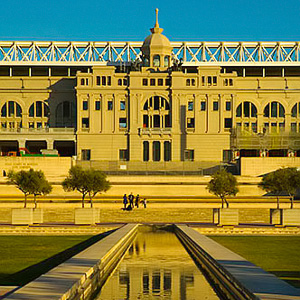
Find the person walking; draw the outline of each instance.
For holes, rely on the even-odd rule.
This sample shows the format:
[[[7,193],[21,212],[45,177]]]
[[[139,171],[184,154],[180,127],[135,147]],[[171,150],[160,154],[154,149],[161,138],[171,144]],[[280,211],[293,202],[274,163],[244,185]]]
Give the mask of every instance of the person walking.
[[[123,199],[124,210],[126,210],[127,202],[128,204],[127,196],[128,195],[124,194]]]
[[[135,205],[138,209],[139,208],[139,204],[140,200],[139,194],[137,194],[135,201]]]
[[[129,199],[129,203],[132,208],[134,207],[134,197],[132,193],[131,191],[131,193],[128,197]]]
[[[142,201],[142,202],[145,209],[147,205],[147,201],[145,197]]]

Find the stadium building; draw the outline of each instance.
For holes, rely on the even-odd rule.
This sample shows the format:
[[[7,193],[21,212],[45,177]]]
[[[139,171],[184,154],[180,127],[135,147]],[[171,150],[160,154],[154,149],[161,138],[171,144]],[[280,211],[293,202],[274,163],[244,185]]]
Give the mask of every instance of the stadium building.
[[[300,42],[170,42],[159,26],[156,12],[156,22],[149,36],[142,42],[0,42],[0,146],[2,155],[19,155],[21,148],[28,153],[38,153],[43,149],[57,149],[60,156],[76,156],[77,160],[108,162],[119,166],[131,162],[141,169],[144,163],[160,162],[170,166],[189,161],[196,163],[230,161],[243,157],[287,157],[300,155]]]

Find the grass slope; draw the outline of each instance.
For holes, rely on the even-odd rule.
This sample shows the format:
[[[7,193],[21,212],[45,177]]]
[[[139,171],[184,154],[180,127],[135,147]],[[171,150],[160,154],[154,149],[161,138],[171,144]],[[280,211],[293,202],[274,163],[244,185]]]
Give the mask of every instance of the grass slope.
[[[211,238],[226,247],[242,256],[246,259],[267,271],[272,273],[296,287],[300,288],[300,236],[222,236],[208,236]]]
[[[44,273],[93,243],[100,238],[88,236],[0,236],[0,285],[23,285]]]

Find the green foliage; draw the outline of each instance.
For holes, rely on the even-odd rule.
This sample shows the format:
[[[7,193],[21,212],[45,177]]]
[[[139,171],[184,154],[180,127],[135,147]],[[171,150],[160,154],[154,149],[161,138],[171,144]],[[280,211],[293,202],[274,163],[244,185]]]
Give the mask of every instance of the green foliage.
[[[236,178],[230,173],[229,174],[226,170],[222,170],[217,172],[212,176],[212,178],[208,184],[207,188],[209,192],[221,198],[222,202],[222,209],[224,206],[224,200],[227,205],[229,208],[229,204],[225,197],[232,195],[234,196],[238,193],[237,182]]]
[[[16,185],[17,188],[24,193],[24,206],[26,209],[27,203],[27,195],[33,195],[34,197],[35,209],[37,205],[36,197],[42,195],[47,195],[52,191],[52,187],[45,177],[44,173],[40,170],[38,171],[31,169],[27,171],[22,170],[18,172],[10,171],[8,174],[8,183]]]
[[[259,187],[268,192],[277,195],[277,208],[279,208],[279,195],[285,192],[290,196],[291,202],[291,208],[293,208],[293,200],[298,188],[300,187],[300,171],[297,170],[297,168],[282,168],[275,171],[264,176],[262,180],[259,184]]]
[[[69,170],[69,174],[67,178],[61,183],[65,191],[72,191],[76,190],[82,194],[82,207],[84,207],[84,198],[88,195],[90,199],[91,207],[93,206],[93,199],[98,193],[105,192],[110,188],[110,183],[106,178],[106,174],[100,170],[96,170],[92,169],[84,170],[79,166],[74,166]]]

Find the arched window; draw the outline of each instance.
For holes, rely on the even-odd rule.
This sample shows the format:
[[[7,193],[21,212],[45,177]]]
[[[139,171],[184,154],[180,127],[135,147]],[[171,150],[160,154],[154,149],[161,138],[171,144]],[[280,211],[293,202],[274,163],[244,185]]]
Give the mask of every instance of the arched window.
[[[300,102],[296,104],[295,104],[292,109],[291,112],[291,116],[294,117],[299,118],[300,116]]]
[[[22,111],[21,107],[17,102],[13,101],[8,101],[2,106],[1,111],[1,117],[22,117]]]
[[[170,128],[171,126],[171,118],[170,105],[168,101],[164,98],[160,96],[153,96],[146,101],[143,107],[144,112],[143,117],[143,128]]]
[[[122,86],[122,79],[118,79],[118,85],[121,86]]]
[[[236,110],[236,117],[249,118],[249,117],[254,118],[258,117],[257,116],[257,110],[256,106],[252,103],[248,101],[245,101],[238,106]]]
[[[190,79],[186,79],[186,86],[190,86]]]
[[[291,111],[291,118],[292,116],[291,123],[291,132],[300,132],[300,101],[293,106],[293,107]]]
[[[264,131],[267,132],[276,133],[285,131],[285,110],[282,104],[276,101],[267,104],[264,109],[264,122],[263,127],[264,125]]]
[[[29,117],[49,117],[50,111],[48,106],[45,102],[39,101],[37,101],[31,105],[29,109]]]
[[[245,102],[240,103],[237,108],[236,111],[236,127],[238,131],[242,130],[243,131],[251,131],[255,133],[257,132],[257,110],[256,106],[252,103],[248,101],[243,101]]]
[[[160,67],[160,56],[158,55],[154,55],[153,58],[153,67]]]
[[[273,101],[265,106],[264,111],[264,117],[269,118],[279,118],[277,117],[284,118],[285,116],[285,110],[282,104],[278,103],[280,102]]]
[[[58,105],[56,109],[56,127],[74,127],[76,122],[76,108],[74,104],[68,101],[64,101],[59,104]]]
[[[164,59],[164,67],[169,67],[169,64],[170,56],[165,56]]]

